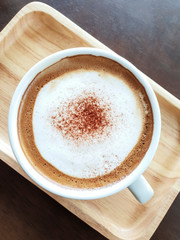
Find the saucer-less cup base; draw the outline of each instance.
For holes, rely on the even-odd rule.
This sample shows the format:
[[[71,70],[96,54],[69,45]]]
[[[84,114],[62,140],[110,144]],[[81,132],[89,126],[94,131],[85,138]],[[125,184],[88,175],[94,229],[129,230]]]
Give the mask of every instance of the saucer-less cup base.
[[[8,129],[11,146],[15,156],[19,163],[26,173],[38,184],[43,188],[53,193],[64,197],[76,199],[82,199],[86,200],[91,199],[95,199],[109,196],[122,190],[128,187],[129,189],[137,199],[139,202],[144,204],[146,202],[153,196],[153,191],[149,184],[142,175],[152,160],[157,148],[160,136],[161,126],[161,122],[159,106],[155,95],[150,85],[144,78],[141,72],[133,65],[125,59],[114,53],[99,49],[91,48],[72,48],[55,53],[47,57],[39,62],[28,71],[22,79],[16,89],[12,99],[9,111],[8,124]],[[129,175],[125,178],[118,182],[104,188],[92,189],[86,189],[82,191],[77,189],[70,189],[56,184],[50,181],[37,172],[28,161],[25,156],[21,148],[19,141],[17,129],[17,119],[20,102],[24,92],[29,84],[38,73],[63,58],[70,56],[79,55],[83,54],[89,54],[97,56],[103,56],[111,59],[119,63],[133,73],[139,81],[144,87],[151,103],[154,121],[154,126],[151,144],[150,144],[149,148],[144,157],[136,169]]]

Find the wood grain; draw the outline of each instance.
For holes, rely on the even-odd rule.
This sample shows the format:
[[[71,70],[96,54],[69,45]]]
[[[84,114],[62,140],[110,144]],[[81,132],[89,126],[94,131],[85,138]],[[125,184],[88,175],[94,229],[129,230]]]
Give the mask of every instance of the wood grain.
[[[145,173],[145,177],[149,180],[155,191],[155,197],[145,205],[139,205],[127,189],[110,197],[99,200],[87,201],[81,201],[65,199],[48,193],[48,194],[84,221],[108,238],[113,239],[149,239],[155,230],[175,198],[179,190],[180,184],[179,180],[180,176],[180,163],[179,159],[180,153],[180,101],[170,94],[157,84],[147,77],[147,79],[155,90],[160,105],[162,117],[162,133],[158,150],[149,168]],[[0,39],[0,95],[1,111],[0,140],[0,158],[23,176],[30,180],[17,163],[10,148],[7,131],[7,120],[10,101],[14,91],[18,83],[27,70],[39,60],[48,55],[59,50],[72,47],[85,46],[104,48],[109,49],[65,17],[55,10],[43,4],[37,3],[32,3],[21,10],[6,27],[2,32]],[[145,223],[148,227],[144,228]]]

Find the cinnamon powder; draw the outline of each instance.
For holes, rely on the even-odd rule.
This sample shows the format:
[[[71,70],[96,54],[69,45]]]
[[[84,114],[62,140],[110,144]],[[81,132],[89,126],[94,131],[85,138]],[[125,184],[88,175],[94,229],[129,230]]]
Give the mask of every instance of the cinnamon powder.
[[[65,102],[58,107],[55,114],[51,116],[51,123],[57,130],[61,132],[61,134],[65,139],[72,140],[78,144],[83,141],[90,141],[92,142],[94,138],[101,140],[105,136],[109,135],[112,125],[111,108],[107,103],[105,104],[101,98],[96,96],[94,93],[85,93],[85,94]]]

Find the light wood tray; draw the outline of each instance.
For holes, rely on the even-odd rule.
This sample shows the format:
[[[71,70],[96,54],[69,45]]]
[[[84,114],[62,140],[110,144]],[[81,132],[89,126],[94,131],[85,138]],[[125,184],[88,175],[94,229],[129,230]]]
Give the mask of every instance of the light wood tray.
[[[156,154],[150,166],[144,174],[147,179],[155,191],[155,196],[147,204],[143,205],[139,204],[127,189],[117,194],[103,199],[87,201],[66,199],[46,192],[53,198],[80,218],[109,239],[149,239],[152,235],[171,205],[179,191],[180,187],[180,101],[150,79],[146,77],[152,86],[157,96],[160,106],[162,117],[162,132],[159,146]],[[14,91],[17,85],[27,70],[37,62],[48,55],[57,51],[73,47],[85,46],[96,47],[104,49],[109,49],[61,14],[52,8],[42,3],[31,3],[23,8],[11,21],[0,34],[0,108],[1,112],[0,125],[0,158],[6,163],[26,178],[31,181],[23,171],[15,159],[9,143],[7,122],[9,105]]]

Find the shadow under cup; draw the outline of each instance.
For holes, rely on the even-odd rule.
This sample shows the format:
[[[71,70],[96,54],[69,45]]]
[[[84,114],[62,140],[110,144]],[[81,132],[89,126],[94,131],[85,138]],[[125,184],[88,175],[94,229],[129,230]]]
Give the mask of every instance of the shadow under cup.
[[[152,197],[153,192],[149,185],[142,176],[142,174],[146,169],[150,163],[156,151],[160,137],[161,125],[160,112],[158,103],[155,95],[151,87],[144,77],[142,73],[129,62],[115,53],[93,48],[74,48],[55,53],[47,57],[39,62],[28,71],[22,79],[17,87],[12,99],[9,111],[8,126],[9,136],[11,145],[15,156],[21,166],[30,177],[39,185],[43,188],[53,193],[64,197],[76,199],[95,199],[105,197],[111,195],[120,191],[127,187],[128,187],[138,200],[142,203],[144,203]],[[36,76],[38,74],[45,69],[63,59],[69,57],[76,56],[79,55],[86,55],[101,56],[114,61],[118,63],[131,72],[138,80],[145,90],[149,99],[151,105],[154,125],[151,142],[147,151],[140,163],[129,175],[117,182],[102,187],[90,189],[84,189],[72,188],[58,184],[50,180],[38,172],[27,159],[23,151],[19,140],[18,131],[18,113],[22,98],[27,88],[31,82]]]

